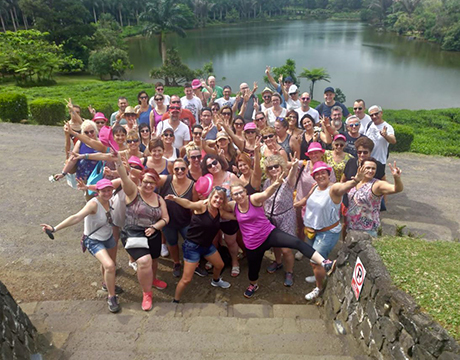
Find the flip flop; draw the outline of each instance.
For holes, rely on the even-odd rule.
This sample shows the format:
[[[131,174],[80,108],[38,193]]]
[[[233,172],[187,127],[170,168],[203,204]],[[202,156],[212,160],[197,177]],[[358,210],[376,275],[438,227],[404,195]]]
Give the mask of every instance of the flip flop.
[[[240,272],[240,267],[238,266],[233,266],[231,271],[231,275],[232,277],[236,277],[239,276]]]

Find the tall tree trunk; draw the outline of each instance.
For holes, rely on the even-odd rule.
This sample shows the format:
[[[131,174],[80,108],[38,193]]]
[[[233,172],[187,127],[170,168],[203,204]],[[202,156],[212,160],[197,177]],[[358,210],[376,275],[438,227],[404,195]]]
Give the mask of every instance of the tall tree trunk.
[[[13,11],[16,23],[18,28],[19,28],[19,23],[17,14],[16,9],[16,8],[17,7],[13,6]]]
[[[166,56],[166,48],[165,39],[165,35],[163,31],[161,31],[160,34],[159,44],[160,48],[160,53],[162,58],[162,62],[163,66],[165,64]]]
[[[25,29],[26,30],[28,30],[28,24],[27,17],[23,14],[25,13],[22,13],[23,21]]]
[[[15,33],[17,31],[17,27],[15,21],[13,13],[11,7],[10,10],[10,15],[14,29]]]
[[[120,22],[121,27],[123,27],[123,21],[122,16],[121,7],[118,8],[119,12],[119,16]]]
[[[6,32],[6,29],[3,17],[3,16],[0,12],[0,20],[3,30],[3,32]]]
[[[221,7],[220,12],[220,19],[222,22],[223,16],[223,10]]]
[[[139,13],[137,9],[136,10],[136,22],[138,26],[139,24]]]
[[[93,6],[93,12],[94,22],[97,23],[97,16],[94,5]]]

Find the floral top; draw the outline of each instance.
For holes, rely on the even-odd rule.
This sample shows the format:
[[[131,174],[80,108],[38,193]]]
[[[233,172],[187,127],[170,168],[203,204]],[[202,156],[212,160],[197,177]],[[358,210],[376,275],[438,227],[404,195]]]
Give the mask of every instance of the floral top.
[[[380,210],[381,196],[375,195],[372,191],[373,184],[378,180],[374,178],[370,181],[366,183],[358,189],[355,187],[350,190],[348,194],[349,207],[348,208],[347,217],[348,229],[355,230],[372,230],[376,231],[380,224]]]
[[[345,155],[344,159],[341,162],[337,163],[334,160],[333,155],[333,151],[331,150],[326,150],[324,155],[323,156],[325,162],[330,166],[331,166],[335,174],[336,179],[337,183],[342,177],[347,161],[354,157],[352,155],[348,153],[344,153]]]

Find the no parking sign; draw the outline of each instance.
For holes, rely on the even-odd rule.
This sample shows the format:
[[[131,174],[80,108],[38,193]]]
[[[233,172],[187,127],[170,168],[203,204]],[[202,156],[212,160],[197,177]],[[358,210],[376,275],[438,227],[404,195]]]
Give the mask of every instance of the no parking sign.
[[[362,288],[366,273],[366,271],[359,257],[358,256],[354,269],[353,274],[352,281],[351,285],[356,298],[358,301],[360,294],[360,292]]]

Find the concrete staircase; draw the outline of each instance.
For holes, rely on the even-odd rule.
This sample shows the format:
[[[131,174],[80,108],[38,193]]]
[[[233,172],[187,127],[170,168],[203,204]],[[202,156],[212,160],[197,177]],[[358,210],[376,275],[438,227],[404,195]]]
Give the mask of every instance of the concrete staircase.
[[[173,304],[169,303],[155,303],[151,312],[143,312],[138,303],[122,303],[122,312],[115,314],[109,314],[105,301],[56,301],[21,304],[22,309],[27,313],[40,334],[41,352],[43,359],[74,359],[95,360],[178,359],[233,359],[237,360],[254,359],[284,359],[326,359],[331,360],[364,359],[345,339],[326,329],[325,322],[319,318],[319,311],[315,305],[220,304],[198,303]]]

